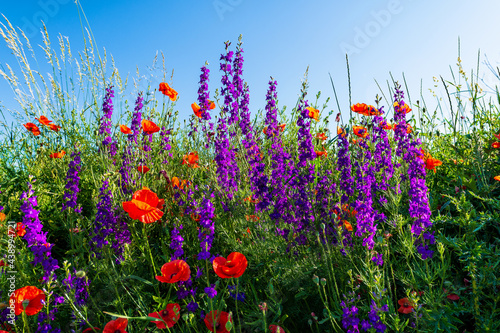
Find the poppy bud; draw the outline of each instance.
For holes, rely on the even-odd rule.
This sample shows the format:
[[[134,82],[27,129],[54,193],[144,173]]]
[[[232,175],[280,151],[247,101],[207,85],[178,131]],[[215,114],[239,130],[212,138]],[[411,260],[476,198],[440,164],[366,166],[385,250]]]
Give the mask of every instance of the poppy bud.
[[[313,281],[317,286],[319,284],[319,280],[318,276],[314,275],[313,276]]]
[[[320,281],[322,286],[326,286],[327,281],[326,280],[325,278],[321,278],[321,280]]]
[[[78,271],[77,270],[76,275],[78,278],[82,278],[86,276],[86,275],[85,271]]]

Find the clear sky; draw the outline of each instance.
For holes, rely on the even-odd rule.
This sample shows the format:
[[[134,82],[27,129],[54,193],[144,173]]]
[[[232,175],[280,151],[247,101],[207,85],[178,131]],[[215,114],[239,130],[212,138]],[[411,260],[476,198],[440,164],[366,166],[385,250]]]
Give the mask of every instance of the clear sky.
[[[403,0],[340,1],[314,0],[186,0],[182,1],[80,0],[98,46],[112,54],[122,75],[129,73],[134,76],[136,66],[144,72],[151,63],[157,51],[164,52],[168,72],[174,69],[172,87],[180,93],[177,105],[181,119],[187,118],[192,112],[190,104],[196,101],[200,69],[207,60],[212,74],[209,86],[212,97],[216,88],[220,88],[219,57],[224,51],[224,41],[231,40],[233,51],[239,35],[243,34],[244,64],[243,78],[249,83],[251,115],[265,107],[265,96],[270,75],[278,81],[279,106],[287,105],[289,110],[295,105],[305,70],[309,66],[309,99],[313,101],[317,91],[322,91],[322,103],[328,95],[332,97],[327,110],[338,111],[333,95],[329,75],[333,76],[344,117],[348,115],[349,106],[345,54],[349,54],[353,103],[362,102],[373,104],[374,97],[379,92],[374,79],[386,88],[391,72],[396,80],[402,81],[402,73],[405,73],[413,104],[418,97],[422,79],[424,93],[434,86],[433,77],[441,75],[446,79],[451,79],[450,65],[457,74],[458,37],[461,41],[461,56],[466,72],[476,68],[478,51],[481,55],[480,74],[490,84],[497,82],[482,63],[486,55],[494,66],[500,66],[500,46],[498,42],[500,2],[492,0],[465,1]],[[0,12],[14,24],[26,31],[34,46],[43,43],[39,29],[43,19],[53,42],[59,33],[69,37],[73,51],[82,49],[82,30],[75,2],[70,0],[25,0],[21,2],[3,0],[0,5]],[[0,77],[0,101],[8,108],[17,108],[7,84]],[[15,64],[15,60],[2,39],[0,45],[0,64]],[[437,103],[428,94],[426,101],[429,107]],[[41,51],[38,55],[39,62],[44,59]]]

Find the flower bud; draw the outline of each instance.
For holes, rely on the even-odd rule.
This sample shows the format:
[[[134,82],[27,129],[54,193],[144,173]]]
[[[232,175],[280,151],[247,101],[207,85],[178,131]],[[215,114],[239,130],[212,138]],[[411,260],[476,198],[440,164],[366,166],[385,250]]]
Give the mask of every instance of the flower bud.
[[[314,283],[317,285],[319,284],[319,280],[318,276],[314,275],[313,274],[313,278],[312,278]]]
[[[80,271],[82,270],[76,272],[76,276],[79,278],[82,278],[86,276],[86,275],[85,271]]]
[[[326,280],[325,278],[321,278],[321,280],[320,281],[322,286],[326,286],[327,281]]]

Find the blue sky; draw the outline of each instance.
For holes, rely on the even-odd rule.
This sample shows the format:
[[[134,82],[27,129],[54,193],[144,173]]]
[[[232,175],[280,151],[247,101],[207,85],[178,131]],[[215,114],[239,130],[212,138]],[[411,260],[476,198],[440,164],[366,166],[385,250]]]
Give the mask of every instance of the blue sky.
[[[177,105],[181,119],[186,119],[192,112],[190,104],[196,100],[201,65],[208,61],[211,72],[210,90],[212,97],[216,88],[220,88],[219,57],[224,50],[224,41],[231,40],[233,51],[239,35],[243,34],[244,64],[244,78],[250,86],[250,106],[252,115],[265,106],[265,97],[269,77],[273,76],[278,82],[279,106],[287,105],[289,110],[295,105],[305,70],[309,66],[309,100],[314,101],[317,91],[322,91],[321,105],[327,96],[333,97],[326,110],[338,112],[330,82],[329,73],[333,76],[345,120],[349,107],[345,53],[349,53],[353,103],[362,102],[373,104],[374,97],[379,92],[375,79],[386,88],[391,73],[400,82],[404,71],[413,103],[419,98],[421,79],[427,104],[432,110],[437,103],[427,89],[434,88],[433,77],[441,75],[446,79],[451,79],[450,65],[457,74],[458,37],[461,41],[461,56],[465,70],[476,69],[478,49],[483,62],[485,53],[493,65],[500,66],[500,46],[497,42],[500,25],[496,16],[500,9],[500,3],[492,1],[373,0],[369,1],[235,0],[181,1],[81,0],[98,47],[113,55],[122,76],[128,73],[133,77],[137,66],[143,73],[152,62],[157,50],[164,53],[168,72],[174,69],[172,87],[180,93]],[[34,45],[42,44],[40,20],[44,20],[53,42],[59,33],[69,37],[73,51],[82,49],[82,31],[76,6],[72,0],[26,0],[22,2],[4,1],[0,7],[0,12],[8,18],[12,24],[25,30]],[[7,84],[0,78],[0,100],[5,107],[12,109],[18,108]],[[0,45],[0,63],[15,65],[14,59],[2,39]],[[490,84],[495,82],[493,75],[481,64],[481,75]],[[44,55],[40,52],[38,58],[41,63]],[[441,94],[442,89],[440,85],[436,90]]]

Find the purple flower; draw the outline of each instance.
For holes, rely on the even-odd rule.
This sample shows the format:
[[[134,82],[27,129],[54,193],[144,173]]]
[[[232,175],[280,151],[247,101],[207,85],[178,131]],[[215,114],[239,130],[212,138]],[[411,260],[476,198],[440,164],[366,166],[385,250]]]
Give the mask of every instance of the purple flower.
[[[39,218],[39,211],[34,208],[38,205],[37,198],[34,194],[31,183],[28,183],[29,192],[23,192],[20,198],[22,202],[20,209],[23,214],[23,218],[22,222],[26,230],[26,233],[23,238],[27,241],[28,245],[34,256],[32,263],[35,266],[40,263],[44,272],[43,279],[44,283],[48,281],[50,277],[56,278],[54,271],[59,268],[58,261],[51,256],[51,250],[54,244],[47,243],[47,232],[42,231],[43,226]]]
[[[382,266],[383,264],[383,255],[381,254],[376,254],[371,260],[377,264],[378,266]]]
[[[217,295],[217,292],[215,288],[213,287],[216,285],[212,284],[211,287],[206,287],[204,290],[208,297],[212,299]]]
[[[70,156],[74,159],[69,163],[69,167],[66,178],[67,182],[65,187],[64,200],[68,200],[63,204],[62,211],[70,207],[74,208],[76,213],[81,213],[81,208],[77,206],[77,194],[80,190],[79,189],[79,179],[80,181],[79,173],[81,169],[81,163],[80,152],[73,152]]]
[[[112,157],[116,155],[116,142],[113,142],[111,135],[111,128],[112,124],[111,119],[113,111],[112,97],[114,96],[113,86],[110,85],[106,90],[106,94],[105,95],[102,109],[103,111],[103,115],[100,120],[99,135],[104,135],[104,140],[103,138],[102,144]],[[109,146],[109,148],[106,147]]]

